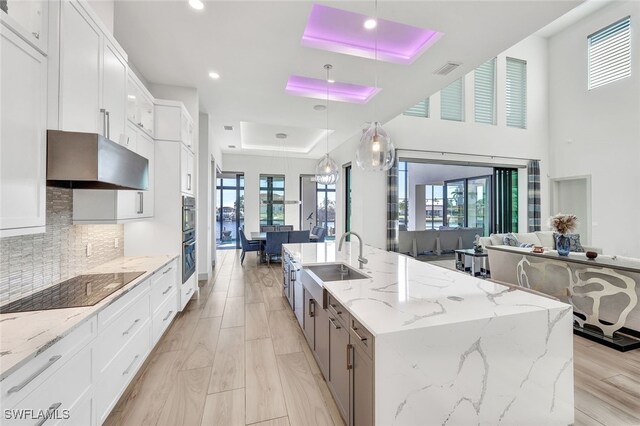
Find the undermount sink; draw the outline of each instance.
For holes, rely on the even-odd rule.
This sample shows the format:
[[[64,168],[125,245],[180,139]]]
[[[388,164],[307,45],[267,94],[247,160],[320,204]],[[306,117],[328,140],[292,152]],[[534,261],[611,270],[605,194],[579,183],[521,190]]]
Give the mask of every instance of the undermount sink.
[[[324,282],[350,280],[369,279],[370,277],[345,264],[340,263],[338,264],[327,264],[304,267],[315,274],[318,278]]]

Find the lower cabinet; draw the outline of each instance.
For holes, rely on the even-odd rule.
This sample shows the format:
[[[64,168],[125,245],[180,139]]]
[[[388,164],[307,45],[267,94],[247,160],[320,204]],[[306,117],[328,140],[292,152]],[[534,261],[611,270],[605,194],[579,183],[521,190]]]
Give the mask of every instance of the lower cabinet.
[[[373,361],[358,344],[351,344],[350,367],[351,372],[350,389],[351,400],[350,405],[351,425],[361,426],[369,426],[374,424],[374,376]]]
[[[329,356],[330,352],[329,341],[330,326],[328,311],[322,308],[322,304],[319,303],[316,307],[315,316],[315,352],[317,361],[321,371],[325,378],[329,376]]]
[[[315,323],[316,301],[312,298],[310,293],[306,290],[303,290],[303,295],[304,303],[303,307],[304,311],[304,315],[302,327],[305,336],[310,348],[314,351],[316,349],[315,344]]]
[[[330,328],[329,329],[329,376],[325,377],[332,392],[335,400],[343,418],[350,424],[349,420],[349,412],[350,393],[349,378],[350,374],[348,362],[348,358],[350,347],[349,338],[349,334],[335,316],[329,315]]]

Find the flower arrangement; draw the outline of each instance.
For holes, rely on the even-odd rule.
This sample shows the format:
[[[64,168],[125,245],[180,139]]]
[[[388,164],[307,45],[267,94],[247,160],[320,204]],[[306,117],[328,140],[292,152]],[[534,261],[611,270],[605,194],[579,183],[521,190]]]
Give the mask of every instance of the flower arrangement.
[[[576,229],[578,225],[578,219],[576,215],[570,214],[564,214],[560,213],[550,218],[550,224],[553,229],[560,234],[563,235],[570,233]]]

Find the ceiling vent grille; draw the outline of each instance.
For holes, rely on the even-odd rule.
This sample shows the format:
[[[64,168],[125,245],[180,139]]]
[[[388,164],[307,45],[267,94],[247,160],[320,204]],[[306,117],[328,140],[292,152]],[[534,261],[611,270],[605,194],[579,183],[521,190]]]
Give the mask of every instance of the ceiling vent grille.
[[[229,131],[233,131],[233,126],[229,125],[225,125],[224,128],[224,130]]]
[[[458,62],[452,62],[450,61],[446,63],[446,64],[439,68],[434,71],[434,74],[439,75],[447,75],[457,68],[462,64]]]

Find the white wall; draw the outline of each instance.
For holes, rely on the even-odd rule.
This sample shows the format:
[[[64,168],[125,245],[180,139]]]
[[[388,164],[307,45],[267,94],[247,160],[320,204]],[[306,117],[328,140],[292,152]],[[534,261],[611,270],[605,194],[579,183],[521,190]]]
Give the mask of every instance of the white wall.
[[[474,123],[473,98],[473,72],[465,77],[466,109],[466,122],[456,122],[440,120],[439,92],[430,98],[431,118],[423,118],[400,115],[383,125],[397,149],[443,151],[459,153],[464,155],[435,154],[431,155],[415,155],[415,157],[454,161],[464,161],[470,164],[521,165],[526,164],[526,159],[541,159],[542,218],[549,216],[548,145],[547,40],[533,35],[497,56],[497,126]],[[352,230],[362,233],[366,243],[382,248],[386,247],[386,173],[363,172],[356,167],[355,154],[360,135],[356,135],[331,152],[333,157],[340,165],[352,162]],[[527,60],[528,98],[528,129],[507,128],[505,124],[505,60],[506,56]],[[526,172],[522,169],[519,174],[520,180],[520,231],[526,230]],[[344,232],[344,180],[342,175],[337,192],[337,234]],[[503,156],[523,158],[517,161],[495,158],[489,156]],[[432,75],[424,78],[438,78]]]
[[[265,156],[235,155],[223,153],[224,172],[244,172],[244,189],[245,228],[247,232],[254,232],[259,230],[259,174],[276,174],[285,176],[285,199],[290,200],[300,200],[300,174],[313,174],[315,170],[316,160],[293,158],[284,158],[280,153],[271,157]],[[285,223],[294,225],[297,230],[300,222],[300,205],[285,205]]]
[[[640,208],[640,128],[640,40],[637,36],[640,22],[640,2],[614,2],[552,37],[549,41],[550,83],[550,148],[551,162],[549,172],[552,178],[592,175],[592,222],[591,245],[604,248],[606,253],[640,257],[640,222],[636,216]],[[587,90],[587,36],[592,33],[628,15],[632,21],[632,71],[630,77],[592,90]]]

